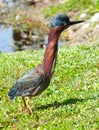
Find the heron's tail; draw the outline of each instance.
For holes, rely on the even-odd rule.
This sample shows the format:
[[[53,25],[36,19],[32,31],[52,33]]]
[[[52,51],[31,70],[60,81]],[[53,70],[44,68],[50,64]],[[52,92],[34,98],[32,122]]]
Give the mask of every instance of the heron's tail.
[[[8,93],[8,95],[10,98],[10,100],[13,100],[17,95],[17,84],[15,84],[10,90]]]

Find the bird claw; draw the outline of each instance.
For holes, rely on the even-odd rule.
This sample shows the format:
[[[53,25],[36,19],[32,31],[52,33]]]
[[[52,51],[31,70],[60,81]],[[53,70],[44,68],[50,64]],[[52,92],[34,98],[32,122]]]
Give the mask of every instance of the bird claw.
[[[29,108],[24,106],[22,110],[22,111],[27,112],[31,115],[33,116],[33,112],[32,109]]]

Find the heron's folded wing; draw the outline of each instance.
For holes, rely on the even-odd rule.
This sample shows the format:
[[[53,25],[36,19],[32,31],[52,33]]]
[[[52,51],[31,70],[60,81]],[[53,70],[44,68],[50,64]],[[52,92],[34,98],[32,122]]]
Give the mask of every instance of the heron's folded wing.
[[[42,74],[36,70],[38,69],[36,68],[26,74],[17,81],[16,83],[11,89],[8,94],[11,98],[11,95],[13,100],[13,97],[17,96],[20,95],[18,96],[23,95],[21,96],[31,95],[37,88],[38,90],[38,86],[39,87],[41,82],[43,78]]]

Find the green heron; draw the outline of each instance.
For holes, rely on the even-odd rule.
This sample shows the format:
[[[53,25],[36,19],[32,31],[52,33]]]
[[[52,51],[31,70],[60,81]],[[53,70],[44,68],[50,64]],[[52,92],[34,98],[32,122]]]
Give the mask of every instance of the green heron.
[[[8,95],[10,98],[10,100],[12,100],[17,96],[22,96],[23,101],[24,105],[24,107],[28,109],[31,114],[32,114],[32,110],[29,104],[29,100],[26,101],[25,102],[25,98],[26,96],[30,98],[27,99],[29,99],[33,96],[35,96],[39,95],[49,86],[50,82],[51,79],[55,68],[57,58],[58,44],[58,40],[61,33],[66,29],[72,25],[77,24],[82,22],[84,21],[70,21],[68,16],[64,14],[59,14],[58,16],[54,16],[51,20],[50,23],[51,29],[49,33],[48,42],[45,52],[44,58],[41,64],[36,67],[32,70],[19,79],[18,80],[15,84],[10,90],[8,93]]]

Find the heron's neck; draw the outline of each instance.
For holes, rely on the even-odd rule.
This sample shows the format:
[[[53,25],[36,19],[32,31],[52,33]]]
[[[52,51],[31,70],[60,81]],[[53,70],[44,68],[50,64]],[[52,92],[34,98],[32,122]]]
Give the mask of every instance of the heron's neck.
[[[58,41],[60,34],[59,30],[58,32],[57,29],[53,29],[51,30],[50,31],[48,41],[48,42],[45,53],[43,63],[44,70],[44,74],[48,77],[51,77],[54,71],[56,63],[57,55],[58,45]]]

